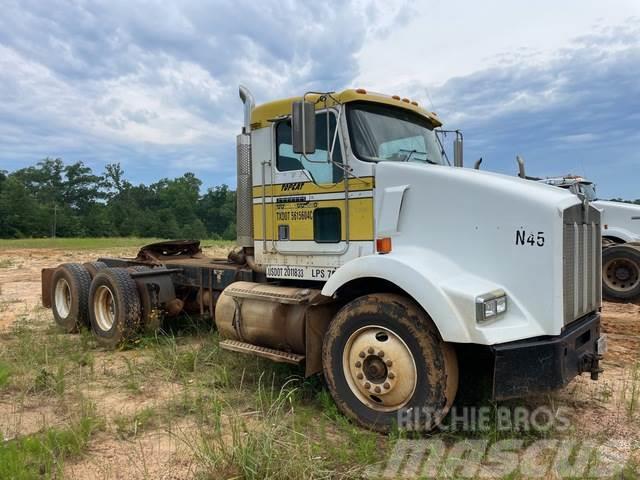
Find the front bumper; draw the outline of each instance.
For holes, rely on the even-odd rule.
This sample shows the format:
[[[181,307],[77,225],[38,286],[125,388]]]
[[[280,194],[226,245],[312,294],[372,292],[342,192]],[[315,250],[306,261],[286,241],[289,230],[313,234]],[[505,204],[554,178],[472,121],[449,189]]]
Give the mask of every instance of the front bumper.
[[[599,362],[602,357],[602,343],[600,329],[600,313],[594,312],[570,324],[557,336],[539,337],[492,346],[494,366],[493,371],[493,399],[501,400],[546,392],[564,387],[576,376],[585,372],[591,373],[591,378],[596,380],[600,371]]]

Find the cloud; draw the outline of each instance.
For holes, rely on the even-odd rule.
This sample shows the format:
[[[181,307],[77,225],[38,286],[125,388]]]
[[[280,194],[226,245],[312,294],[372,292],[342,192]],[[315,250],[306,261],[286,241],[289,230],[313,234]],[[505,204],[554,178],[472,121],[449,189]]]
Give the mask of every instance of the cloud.
[[[350,83],[358,68],[353,56],[362,46],[366,31],[375,31],[379,7],[365,0],[346,7],[336,0],[315,5],[291,0],[269,4],[262,2],[168,2],[160,1],[66,2],[61,0],[43,1],[4,1],[0,31],[0,168],[17,168],[51,155],[73,160],[83,160],[99,170],[108,161],[122,161],[127,172],[139,173],[140,181],[187,169],[206,174],[209,185],[228,180],[235,166],[232,161],[235,136],[241,126],[242,110],[237,91],[238,83],[247,83],[259,101],[298,94],[311,89],[341,88]],[[382,27],[395,16],[385,14]]]
[[[438,2],[355,0],[348,4],[335,0],[319,3],[302,2],[198,1],[173,2],[153,0],[97,2],[52,0],[3,0],[0,21],[0,169],[20,168],[47,156],[60,156],[69,161],[83,160],[99,172],[107,162],[120,161],[133,181],[150,181],[192,170],[208,184],[235,183],[234,141],[243,117],[236,86],[246,82],[260,102],[317,89],[339,89],[353,85],[412,96],[428,106],[432,100],[447,126],[464,128],[468,163],[483,155],[485,168],[513,173],[515,153],[523,153],[533,174],[582,173],[593,176],[607,196],[640,197],[632,177],[640,178],[638,146],[640,117],[640,35],[637,18],[624,21],[632,11],[640,12],[634,0],[621,0],[615,9],[572,0],[560,6],[550,0],[541,0],[548,8],[533,4],[464,3],[454,0],[446,8]]]
[[[448,127],[461,128],[465,133],[467,158],[484,157],[483,168],[510,173],[515,171],[515,154],[525,155],[531,174],[542,176],[581,172],[600,184],[600,193],[605,196],[640,197],[639,184],[629,178],[640,179],[640,155],[638,151],[640,115],[640,29],[637,17],[613,29],[604,27],[578,38],[552,56],[512,58],[501,64],[447,81],[442,86],[429,90],[427,86],[417,83],[405,87],[419,98],[433,97],[438,105],[438,112]]]

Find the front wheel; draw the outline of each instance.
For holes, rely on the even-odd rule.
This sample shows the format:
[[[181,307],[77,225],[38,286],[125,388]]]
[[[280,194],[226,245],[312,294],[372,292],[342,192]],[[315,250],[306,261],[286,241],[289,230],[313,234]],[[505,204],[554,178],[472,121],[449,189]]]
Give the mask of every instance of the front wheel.
[[[400,429],[429,431],[436,427],[449,410],[456,394],[458,382],[458,366],[454,348],[443,341],[431,319],[411,300],[397,294],[374,294],[357,298],[341,309],[333,320],[325,337],[323,348],[323,368],[328,387],[339,409],[346,415],[364,427],[382,432],[389,432],[395,424]]]
[[[621,244],[609,247],[603,250],[602,256],[603,296],[606,300],[617,301],[632,301],[636,299],[640,299],[640,248],[632,245]]]

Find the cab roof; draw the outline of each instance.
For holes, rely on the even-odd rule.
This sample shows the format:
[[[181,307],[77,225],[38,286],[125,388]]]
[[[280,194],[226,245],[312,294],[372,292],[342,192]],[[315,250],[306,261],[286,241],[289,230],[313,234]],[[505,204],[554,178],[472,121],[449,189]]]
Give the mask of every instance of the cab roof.
[[[332,106],[336,104],[336,100],[340,103],[345,103],[357,101],[361,101],[377,103],[394,106],[417,113],[425,118],[435,127],[443,125],[436,114],[421,108],[417,102],[397,96],[391,96],[367,91],[363,89],[349,89],[339,92],[330,94],[335,100],[330,97],[327,101],[327,105]],[[303,98],[299,96],[277,100],[259,105],[254,108],[251,115],[251,129],[257,129],[267,127],[273,120],[291,115],[292,105],[293,101],[298,101]],[[313,102],[317,101],[320,95],[316,94],[308,94],[306,99]],[[323,101],[316,103],[316,109],[323,109],[325,104]]]

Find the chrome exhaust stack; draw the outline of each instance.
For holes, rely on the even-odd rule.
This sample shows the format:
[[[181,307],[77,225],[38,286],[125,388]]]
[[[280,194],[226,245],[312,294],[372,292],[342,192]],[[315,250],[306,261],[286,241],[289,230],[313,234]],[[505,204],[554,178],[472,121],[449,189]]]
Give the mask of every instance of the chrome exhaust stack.
[[[524,160],[520,155],[516,155],[516,163],[517,161],[519,171],[518,176],[521,178],[526,179],[526,175],[525,168]]]
[[[243,133],[248,134],[251,132],[251,113],[255,105],[255,101],[253,96],[247,87],[240,85],[239,88],[239,95],[244,105],[244,118]]]
[[[242,133],[237,136],[237,184],[236,197],[237,207],[236,214],[237,246],[251,248],[254,246],[253,230],[253,210],[251,150],[251,113],[255,105],[254,98],[248,88],[241,85],[239,87],[239,95],[244,105],[244,122]]]

